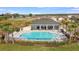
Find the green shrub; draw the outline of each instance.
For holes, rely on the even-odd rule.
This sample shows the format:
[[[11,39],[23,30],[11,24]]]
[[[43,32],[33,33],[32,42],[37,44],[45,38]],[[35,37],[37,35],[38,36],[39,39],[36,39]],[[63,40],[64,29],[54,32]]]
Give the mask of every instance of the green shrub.
[[[53,41],[55,42],[50,42],[49,41],[48,46],[61,46],[66,44],[66,42],[57,42]]]
[[[54,42],[56,41],[52,42],[40,41],[17,41],[16,43],[21,45],[30,46],[36,45],[45,46],[53,46],[51,47],[56,46],[54,47],[65,45],[67,43],[65,42]]]

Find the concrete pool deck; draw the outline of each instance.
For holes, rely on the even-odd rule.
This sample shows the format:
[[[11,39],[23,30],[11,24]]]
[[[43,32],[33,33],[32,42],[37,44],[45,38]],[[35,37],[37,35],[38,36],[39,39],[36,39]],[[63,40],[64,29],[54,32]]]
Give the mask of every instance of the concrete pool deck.
[[[63,35],[65,34],[63,34],[57,30],[31,30],[30,26],[26,27],[24,27],[23,30],[18,31],[20,32],[13,32],[13,38],[20,40],[27,40],[28,42],[28,39],[26,39],[20,38],[20,35],[24,33],[35,32],[48,32],[52,33],[59,34],[63,36],[64,37],[59,38],[61,37],[59,37],[54,40],[53,39],[49,40],[29,40],[32,41],[56,41],[60,42],[65,40],[67,38],[64,36]],[[11,37],[12,37],[12,34],[8,35]]]

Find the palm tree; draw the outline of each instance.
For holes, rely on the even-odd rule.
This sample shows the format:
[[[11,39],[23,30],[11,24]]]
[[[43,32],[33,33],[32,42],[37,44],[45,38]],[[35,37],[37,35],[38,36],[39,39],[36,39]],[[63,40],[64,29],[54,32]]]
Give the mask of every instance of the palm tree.
[[[5,39],[4,39],[6,43],[8,43],[9,37],[9,33],[12,33],[14,30],[15,29],[11,28],[11,24],[10,23],[7,23],[0,25],[0,29],[5,32],[6,32],[5,35]],[[14,43],[13,40],[12,43]]]
[[[6,33],[6,32],[0,29],[0,42],[1,44],[4,40]],[[7,39],[5,42],[7,43]]]
[[[65,17],[65,19],[61,21],[61,23],[63,26],[63,28],[65,28],[67,32],[69,22]]]
[[[5,20],[3,21],[4,20],[0,21],[0,27],[1,31],[6,32],[4,36],[6,38],[4,39],[7,44],[9,39],[10,39],[9,36],[10,32],[12,35],[12,39],[11,39],[13,44],[14,44],[13,33],[15,31],[19,31],[19,29],[29,25],[31,23],[29,21],[23,20],[25,21],[21,20],[14,21],[12,20]]]
[[[73,27],[74,29],[74,39],[75,41],[77,36],[76,29],[78,28],[78,24],[76,23],[75,22]]]
[[[76,35],[77,37],[76,33],[76,29],[78,26],[78,24],[74,22],[70,22],[72,23],[68,24],[68,31],[70,34],[70,42],[73,35],[74,36],[74,40],[76,40]]]
[[[67,32],[68,31],[70,35],[69,39],[69,43],[71,43],[72,39],[73,29],[73,25],[70,23],[68,26]]]

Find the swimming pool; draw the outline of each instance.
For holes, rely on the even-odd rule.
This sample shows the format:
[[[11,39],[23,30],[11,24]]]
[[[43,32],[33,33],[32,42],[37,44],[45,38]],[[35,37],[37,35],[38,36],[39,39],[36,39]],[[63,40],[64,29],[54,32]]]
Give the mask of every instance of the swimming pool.
[[[59,34],[52,33],[48,32],[31,32],[27,33],[24,33],[20,35],[20,38],[31,40],[54,40],[59,37]]]

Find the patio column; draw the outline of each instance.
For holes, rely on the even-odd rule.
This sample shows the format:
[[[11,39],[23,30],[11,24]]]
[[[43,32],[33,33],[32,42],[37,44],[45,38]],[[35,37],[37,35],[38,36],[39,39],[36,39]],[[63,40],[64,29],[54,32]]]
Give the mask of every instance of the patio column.
[[[46,30],[48,30],[48,25],[46,25]]]
[[[53,30],[55,30],[55,25],[53,25]]]
[[[39,25],[39,30],[41,30],[41,25]]]

